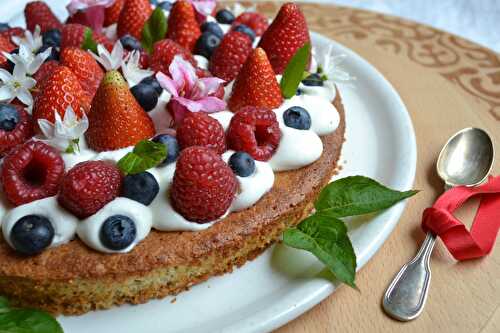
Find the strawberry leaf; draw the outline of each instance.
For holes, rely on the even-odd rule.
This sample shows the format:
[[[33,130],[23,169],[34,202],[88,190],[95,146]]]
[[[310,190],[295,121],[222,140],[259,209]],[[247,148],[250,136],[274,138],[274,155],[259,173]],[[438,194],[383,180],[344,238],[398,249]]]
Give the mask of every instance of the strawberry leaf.
[[[286,98],[290,98],[294,96],[301,81],[309,60],[311,47],[310,43],[306,43],[296,52],[287,65],[284,72],[280,82],[280,86],[282,94]]]
[[[84,32],[84,39],[82,43],[81,48],[84,50],[89,50],[94,53],[96,54],[98,53],[97,48],[97,44],[95,40],[93,38],[93,33],[91,29],[87,27]]]
[[[147,140],[142,140],[134,147],[133,151],[127,154],[119,160],[117,166],[125,174],[136,174],[145,171],[158,165],[167,157],[167,150],[165,145]]]
[[[153,45],[158,41],[164,39],[167,31],[167,21],[165,15],[163,11],[159,6],[153,12],[145,24],[143,28],[142,33],[141,43],[144,49],[150,54],[153,52]]]

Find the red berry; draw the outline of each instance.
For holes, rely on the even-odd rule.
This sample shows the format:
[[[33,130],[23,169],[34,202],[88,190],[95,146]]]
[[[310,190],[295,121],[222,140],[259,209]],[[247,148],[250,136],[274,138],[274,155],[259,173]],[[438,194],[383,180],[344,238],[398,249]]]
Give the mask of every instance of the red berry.
[[[26,23],[28,30],[33,31],[35,30],[36,25],[39,25],[42,33],[52,29],[61,29],[62,25],[58,18],[55,15],[47,4],[41,1],[35,1],[27,4],[24,11]]]
[[[64,162],[59,153],[55,149],[40,141],[30,141],[17,148],[5,157],[2,168],[1,175],[4,192],[8,200],[16,206],[55,195],[57,193],[59,185],[64,173]]]
[[[58,199],[60,204],[79,218],[84,218],[94,214],[100,209],[119,195],[122,182],[122,176],[119,170],[113,165],[107,162],[101,161],[86,161],[76,165],[67,173],[63,179]]]
[[[196,62],[192,55],[190,51],[186,49],[173,40],[168,39],[164,39],[155,43],[153,53],[150,59],[150,65],[152,70],[156,72],[162,71],[165,75],[169,73],[169,68],[170,64],[173,60],[176,55],[180,55],[185,60],[190,62],[194,67],[196,64]]]
[[[0,157],[6,154],[14,147],[25,142],[33,136],[32,128],[32,124],[30,115],[25,111],[23,107],[16,105],[10,105],[15,108],[19,116],[19,121],[13,129],[9,131],[0,128]],[[0,108],[6,104],[0,103]]]
[[[235,196],[237,188],[237,181],[231,169],[221,158],[216,152],[205,147],[196,147],[190,147],[182,151],[177,162],[173,181],[171,189],[171,197],[174,208],[183,216],[187,219],[194,222],[203,223],[215,220],[223,215],[230,206]]]
[[[197,112],[195,113],[190,113],[183,121],[177,130],[177,139],[181,149],[184,149],[191,146],[202,146],[212,149],[221,155],[226,150],[225,135],[224,130],[220,123],[217,120],[202,112]]]
[[[246,12],[239,15],[233,22],[232,26],[235,27],[240,24],[244,24],[253,30],[257,36],[261,36],[265,32],[269,25],[267,18],[263,15],[259,13],[255,12]]]
[[[234,79],[238,74],[252,50],[252,43],[246,34],[236,31],[232,31],[225,35],[220,44],[214,52],[210,60],[209,67],[210,72],[215,76],[225,80],[228,83]]]
[[[232,118],[230,123],[227,135],[228,148],[238,151],[244,151],[251,155],[255,160],[266,161],[270,159],[280,143],[281,133],[275,113],[268,109],[248,106],[241,109]]]

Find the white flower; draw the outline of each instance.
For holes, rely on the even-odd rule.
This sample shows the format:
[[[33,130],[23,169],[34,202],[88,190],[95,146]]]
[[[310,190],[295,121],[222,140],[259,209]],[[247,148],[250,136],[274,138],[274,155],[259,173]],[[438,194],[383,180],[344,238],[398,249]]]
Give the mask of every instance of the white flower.
[[[45,119],[39,119],[38,122],[39,127],[42,132],[43,136],[40,140],[45,142],[50,145],[63,152],[72,153],[79,151],[79,141],[88,128],[89,124],[87,116],[84,114],[79,120],[71,106],[70,106],[66,109],[64,117],[62,120],[58,112],[55,112],[55,122],[54,124]]]
[[[28,46],[22,43],[19,48],[19,54],[11,54],[4,52],[1,53],[15,65],[22,65],[26,69],[26,73],[30,75],[35,74],[46,59],[51,55],[52,47],[47,48],[46,50],[38,54],[34,53],[30,50]]]
[[[356,80],[356,78],[350,74],[341,67],[342,62],[346,59],[347,55],[344,54],[336,55],[333,54],[333,46],[330,45],[327,52],[324,54],[323,59],[319,61],[318,66],[318,70],[321,69],[323,75],[325,75],[327,80],[332,82],[339,83],[345,83],[351,81]]]
[[[91,55],[108,71],[113,70],[117,70],[121,66],[124,53],[123,47],[119,39],[115,44],[110,54],[107,49],[101,44],[97,45],[98,56],[91,52]]]
[[[253,5],[249,7],[246,7],[242,5],[239,3],[235,3],[232,5],[227,7],[227,9],[231,11],[234,15],[236,17],[237,17],[243,13],[248,12],[255,12],[256,10],[256,5]]]
[[[0,69],[0,101],[9,103],[10,102],[17,97],[21,102],[31,108],[33,104],[33,99],[30,90],[36,85],[36,80],[26,75],[26,70],[23,64],[15,64],[12,75],[4,69]]]
[[[140,51],[135,50],[128,54],[125,60],[123,60],[121,65],[123,74],[129,85],[131,87],[139,83],[143,79],[152,75],[155,72],[148,70],[139,68],[140,55]]]
[[[43,39],[41,35],[41,30],[39,25],[36,25],[35,30],[33,34],[28,30],[25,31],[25,37],[13,36],[12,35],[12,40],[15,44],[19,46],[23,45],[34,54],[42,47],[43,43]]]

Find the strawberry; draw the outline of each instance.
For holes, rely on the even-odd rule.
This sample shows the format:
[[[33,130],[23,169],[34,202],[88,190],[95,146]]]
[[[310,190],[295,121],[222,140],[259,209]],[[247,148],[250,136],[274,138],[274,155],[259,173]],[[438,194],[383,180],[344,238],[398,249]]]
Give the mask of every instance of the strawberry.
[[[188,50],[193,51],[196,41],[201,36],[201,31],[198,22],[197,23],[194,7],[187,0],[181,0],[174,3],[168,18],[168,26],[167,37],[175,41]]]
[[[115,2],[109,7],[105,9],[105,15],[104,26],[108,26],[118,22],[120,14],[124,6],[125,2],[125,0],[115,0]]]
[[[118,71],[109,71],[105,75],[99,87],[92,103],[91,109],[88,115],[89,121],[89,127],[85,135],[88,146],[97,151],[101,151],[114,150],[134,145],[142,140],[151,138],[155,134],[154,125],[151,119],[138,103],[130,91],[128,85],[121,75]]]
[[[80,48],[84,40],[84,36],[86,29],[90,29],[86,26],[79,24],[73,23],[71,24],[66,24],[62,27],[61,36],[61,49],[68,47],[75,47]],[[109,50],[113,48],[113,43],[104,35],[99,33],[93,32],[92,37],[98,44],[102,44]]]
[[[190,62],[194,66],[196,66],[196,62],[190,51],[189,51],[180,45],[176,42],[170,39],[166,39],[159,41],[154,44],[153,53],[150,62],[151,69],[156,72],[160,71],[164,73],[168,73],[169,72],[168,68],[174,57],[179,54],[186,60]]]
[[[275,77],[275,74],[268,59],[264,50],[260,48],[256,48],[248,58],[237,77],[234,83],[230,97],[228,102],[228,106],[231,111],[236,112],[244,106],[250,106],[273,109],[281,105],[283,100],[279,84]]]
[[[17,27],[13,27],[0,32],[0,37],[3,37],[9,40],[10,41],[12,36],[24,37],[25,31],[23,28]]]
[[[219,46],[214,52],[210,60],[209,69],[215,76],[225,80],[227,82],[232,81],[238,74],[245,61],[252,50],[252,42],[243,32],[232,31],[225,35]]]
[[[94,96],[104,75],[104,73],[100,66],[90,54],[90,53],[81,49],[73,47],[69,47],[62,49],[60,56],[61,64],[66,66],[72,70],[72,71],[78,79],[82,87],[88,94],[91,100]]]
[[[304,15],[296,4],[290,3],[286,3],[281,8],[276,18],[263,35],[258,46],[265,50],[268,56],[272,66],[276,74],[281,74],[290,60],[299,48],[303,46],[306,42],[310,42],[310,38],[309,33]]]
[[[144,25],[149,18],[152,13],[152,9],[149,0],[126,0],[118,20],[117,31],[119,37],[129,34],[139,40],[141,39],[142,31]]]
[[[269,25],[267,18],[261,14],[256,12],[245,12],[241,14],[233,21],[232,26],[233,28],[238,25],[243,24],[250,28],[254,31],[257,36],[261,36],[267,29]]]
[[[35,87],[32,92],[33,98],[36,99],[36,97],[40,91],[43,84],[46,78],[50,76],[55,69],[59,66],[59,62],[54,60],[50,60],[43,63],[38,70],[34,75],[33,78],[37,81]]]
[[[9,39],[2,37],[0,37],[0,68],[7,68],[8,66],[8,60],[1,52],[11,53],[16,47]]]
[[[51,10],[47,4],[41,1],[35,1],[27,4],[24,11],[26,23],[28,30],[34,31],[37,24],[40,27],[42,33],[52,29],[61,29],[62,24]]]
[[[82,88],[76,76],[68,67],[60,65],[52,71],[52,72],[43,82],[34,104],[33,115],[34,123],[37,124],[38,119],[46,119],[54,123],[55,119],[55,112],[58,112],[62,119],[68,106],[72,107],[79,118],[83,113],[89,111],[89,102],[88,97]]]

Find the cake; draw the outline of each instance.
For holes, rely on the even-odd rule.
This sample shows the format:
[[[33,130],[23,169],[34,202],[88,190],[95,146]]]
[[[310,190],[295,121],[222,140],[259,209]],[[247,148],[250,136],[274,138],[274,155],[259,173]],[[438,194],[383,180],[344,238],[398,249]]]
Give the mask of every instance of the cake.
[[[3,71],[1,89],[9,90],[0,105],[0,153],[2,157],[0,218],[3,237],[0,241],[0,294],[8,297],[13,304],[73,315],[126,303],[136,304],[178,293],[211,277],[229,272],[257,256],[279,238],[286,228],[296,225],[312,211],[314,199],[336,171],[345,133],[345,114],[340,95],[327,65],[309,53],[310,38],[303,14],[295,4],[285,3],[272,23],[256,11],[217,9],[186,0],[150,4],[148,0],[115,0],[96,7],[104,13],[104,21],[99,23],[82,2],[73,0],[68,7],[71,16],[63,24],[44,2],[30,2],[25,9],[27,29],[0,27],[0,65]],[[294,78],[294,68],[299,68],[299,79]]]

